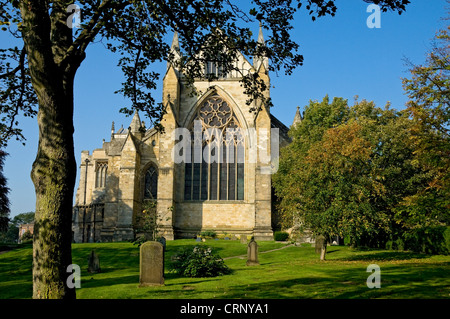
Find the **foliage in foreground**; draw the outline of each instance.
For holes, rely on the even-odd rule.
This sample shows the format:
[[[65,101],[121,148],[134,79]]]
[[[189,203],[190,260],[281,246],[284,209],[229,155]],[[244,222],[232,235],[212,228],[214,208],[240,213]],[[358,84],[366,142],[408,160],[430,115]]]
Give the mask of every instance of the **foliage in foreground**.
[[[177,255],[173,257],[173,261],[171,265],[172,270],[180,275],[188,277],[214,277],[231,273],[230,270],[225,264],[222,258],[211,249],[213,248],[203,245],[197,245],[192,248],[188,246],[182,249]]]

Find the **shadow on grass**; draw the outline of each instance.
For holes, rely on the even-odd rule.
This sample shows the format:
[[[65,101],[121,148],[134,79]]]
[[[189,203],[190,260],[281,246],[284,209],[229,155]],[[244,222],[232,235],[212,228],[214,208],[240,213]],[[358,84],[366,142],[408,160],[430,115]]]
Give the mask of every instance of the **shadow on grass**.
[[[367,250],[359,250],[355,249],[356,254],[349,257],[344,257],[333,260],[354,261],[367,261],[372,260],[385,261],[400,260],[421,259],[425,259],[431,256],[423,254],[405,251],[387,251],[383,250],[378,252],[374,250],[369,251]]]
[[[368,289],[366,282],[369,275],[364,268],[358,269],[352,268],[336,270],[332,269],[325,270],[316,276],[268,281],[246,285],[233,286],[231,291],[227,292],[226,298],[287,299],[291,298],[310,299],[316,298],[321,299],[329,298],[338,299],[403,298],[412,298],[416,299],[431,298],[448,298],[450,291],[450,280],[447,275],[450,263],[430,264],[424,265],[416,264],[393,266],[381,267],[381,289]]]
[[[81,280],[81,287],[86,288],[90,288],[107,287],[116,285],[129,284],[134,284],[139,285],[139,275],[125,275],[127,276],[122,276],[102,278],[97,276],[95,277],[91,277],[91,279],[86,278]]]

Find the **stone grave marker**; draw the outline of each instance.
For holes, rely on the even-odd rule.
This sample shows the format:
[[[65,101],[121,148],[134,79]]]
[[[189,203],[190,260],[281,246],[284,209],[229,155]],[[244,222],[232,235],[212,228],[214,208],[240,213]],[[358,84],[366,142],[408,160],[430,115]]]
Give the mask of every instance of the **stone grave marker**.
[[[240,243],[243,244],[247,244],[247,236],[243,234],[240,236]]]
[[[258,254],[258,246],[255,240],[252,237],[252,239],[248,245],[247,263],[245,264],[248,266],[259,265]]]
[[[320,254],[321,252],[322,246],[323,246],[325,241],[325,237],[321,235],[320,235],[315,238],[315,253]]]
[[[91,273],[99,273],[101,270],[98,256],[94,250],[92,250],[89,257],[88,264],[88,272]]]
[[[140,250],[140,287],[151,286],[159,286],[164,285],[164,249],[163,245],[159,242],[152,241],[148,241],[141,245]]]

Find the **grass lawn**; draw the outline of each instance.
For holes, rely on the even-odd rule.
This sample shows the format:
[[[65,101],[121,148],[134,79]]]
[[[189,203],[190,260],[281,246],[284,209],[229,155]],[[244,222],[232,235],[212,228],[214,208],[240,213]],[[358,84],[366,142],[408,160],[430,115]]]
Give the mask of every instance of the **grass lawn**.
[[[152,287],[138,288],[139,280],[139,248],[129,243],[73,244],[73,263],[81,266],[81,288],[77,290],[77,298],[106,298],[110,299],[123,298],[156,298],[175,299],[179,298],[196,299],[224,298],[228,299],[241,298],[335,298],[347,299],[360,298],[450,298],[450,256],[430,256],[422,254],[381,250],[356,250],[341,246],[329,246],[326,261],[318,261],[319,257],[310,246],[293,246],[275,251],[269,251],[287,245],[275,242],[259,242],[259,266],[246,266],[246,257],[226,258],[246,254],[246,246],[237,241],[209,240],[204,244],[214,247],[232,270],[232,274],[211,278],[185,278],[169,272],[167,267],[171,257],[175,253],[183,246],[198,244],[193,240],[167,241],[165,285],[161,287]],[[32,294],[31,272],[32,248],[27,246],[0,254],[0,298],[30,298]],[[365,271],[370,264],[378,264],[381,270],[381,288],[369,289],[366,284],[367,277],[371,274]],[[87,270],[89,253],[94,248],[99,256],[102,273],[90,274]]]

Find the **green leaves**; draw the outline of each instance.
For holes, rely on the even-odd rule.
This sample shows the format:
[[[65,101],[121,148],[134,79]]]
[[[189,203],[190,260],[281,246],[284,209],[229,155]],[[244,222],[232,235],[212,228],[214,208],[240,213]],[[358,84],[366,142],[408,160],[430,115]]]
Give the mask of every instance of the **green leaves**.
[[[397,210],[399,218],[404,218],[410,227],[418,223],[425,225],[448,224],[450,220],[450,138],[449,134],[450,120],[450,56],[449,37],[450,26],[445,29],[438,31],[424,65],[415,66],[411,64],[411,78],[403,78],[404,89],[410,99],[407,105],[407,111],[413,122],[411,129],[411,142],[415,148],[413,162],[414,166],[422,170],[427,182],[421,185],[416,193],[404,199],[401,206]]]
[[[293,142],[281,151],[280,169],[273,179],[276,195],[280,198],[279,207],[287,224],[296,218],[302,221],[304,226],[310,229],[316,234],[348,236],[353,243],[378,245],[383,246],[391,234],[396,231],[395,220],[403,225],[405,221],[397,210],[402,200],[417,193],[419,189],[425,185],[429,177],[413,164],[414,146],[410,142],[411,130],[413,123],[406,112],[399,112],[389,108],[381,109],[376,107],[373,102],[361,101],[350,107],[345,100],[336,98],[330,103],[327,95],[322,102],[312,101],[305,108],[304,118],[291,132]]]
[[[72,33],[64,27],[70,14],[66,12],[65,2],[50,1],[33,7],[38,13],[39,26],[51,34],[51,49],[53,56],[54,62],[71,74],[75,74],[76,70],[84,58],[87,46],[95,41],[99,40],[105,43],[108,49],[121,55],[119,64],[125,76],[122,88],[116,91],[128,99],[128,103],[121,108],[126,115],[137,109],[145,113],[156,127],[164,114],[164,108],[154,100],[152,91],[161,75],[152,70],[152,62],[165,60],[174,65],[183,73],[187,85],[192,84],[194,79],[202,76],[206,62],[211,61],[219,62],[225,74],[231,71],[242,71],[235,65],[237,50],[247,57],[264,57],[270,59],[269,72],[278,72],[282,70],[288,75],[303,64],[303,56],[298,53],[299,45],[292,40],[290,34],[293,28],[294,14],[305,4],[312,18],[335,14],[337,8],[334,1],[314,0],[253,0],[253,6],[246,12],[232,1],[214,0],[187,0],[125,1],[109,0],[101,1],[79,0],[82,21],[81,28]],[[4,115],[0,120],[1,145],[6,145],[9,138],[14,137],[23,140],[16,114],[36,115],[35,106],[37,101],[30,80],[26,59],[15,59],[18,64],[13,63],[14,58],[11,54],[7,59],[0,58],[0,76],[2,91],[0,111]],[[19,8],[20,1],[0,1],[0,22],[2,30],[8,30],[13,37],[25,39],[38,30],[24,29],[23,18]],[[264,97],[267,86],[258,75],[242,74],[242,85],[249,97],[247,103],[251,104],[257,100],[269,106],[271,102]],[[384,9],[403,11],[408,0],[372,0]],[[180,42],[180,57],[175,57],[166,41],[166,35],[178,31]],[[260,22],[267,35],[264,44],[258,43],[253,31],[245,24],[256,21]],[[23,10],[24,14],[34,10]],[[13,24],[17,29],[12,31]]]
[[[10,139],[14,137],[24,144],[25,138],[22,134],[22,130],[19,126],[18,119],[20,113],[27,117],[34,117],[37,113],[36,109],[37,103],[37,99],[31,84],[31,78],[26,59],[25,50],[16,47],[7,49],[0,49],[0,147],[5,147]]]

